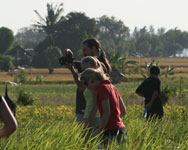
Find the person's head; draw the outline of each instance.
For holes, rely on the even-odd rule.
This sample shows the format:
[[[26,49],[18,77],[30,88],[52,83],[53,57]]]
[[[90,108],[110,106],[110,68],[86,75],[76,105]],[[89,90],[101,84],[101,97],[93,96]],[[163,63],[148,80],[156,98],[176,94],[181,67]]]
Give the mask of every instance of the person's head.
[[[80,78],[83,82],[90,90],[94,90],[97,85],[102,81],[104,80],[108,80],[108,78],[101,70],[92,68],[88,68],[81,73],[81,78]]]
[[[89,39],[88,39],[84,41],[83,41],[82,45],[83,55],[86,56],[96,56],[99,60],[99,61],[103,62],[106,67],[106,70],[107,68],[108,72],[111,72],[111,67],[108,61],[105,53],[102,49],[101,43],[96,39],[95,38],[91,38]]]
[[[96,39],[95,38],[91,38],[89,39],[88,39],[84,41],[83,41],[82,45],[83,55],[86,56],[99,56],[101,52],[101,46],[100,42]]]
[[[84,70],[88,68],[92,68],[96,69],[100,67],[101,67],[99,60],[95,57],[91,56],[87,56],[83,58],[81,62],[82,69]]]
[[[159,76],[160,74],[160,70],[159,66],[152,66],[150,69],[150,75]]]

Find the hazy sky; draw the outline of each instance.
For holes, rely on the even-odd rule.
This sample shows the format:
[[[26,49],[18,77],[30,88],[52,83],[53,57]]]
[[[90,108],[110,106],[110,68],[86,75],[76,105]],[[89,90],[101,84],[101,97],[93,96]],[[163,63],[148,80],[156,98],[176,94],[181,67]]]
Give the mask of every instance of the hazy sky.
[[[16,35],[17,30],[23,27],[29,26],[39,19],[37,17],[33,10],[37,10],[42,16],[46,16],[46,6],[47,2],[56,4],[62,2],[64,5],[64,15],[70,12],[74,11],[81,12],[85,12],[86,15],[90,17],[101,17],[102,15],[113,16],[123,21],[125,25],[129,27],[132,32],[135,27],[141,28],[145,26],[150,27],[148,26],[152,25],[156,28],[164,27],[168,30],[176,27],[184,31],[188,31],[188,0],[1,0],[0,5],[0,27],[4,26],[9,28],[13,30]]]

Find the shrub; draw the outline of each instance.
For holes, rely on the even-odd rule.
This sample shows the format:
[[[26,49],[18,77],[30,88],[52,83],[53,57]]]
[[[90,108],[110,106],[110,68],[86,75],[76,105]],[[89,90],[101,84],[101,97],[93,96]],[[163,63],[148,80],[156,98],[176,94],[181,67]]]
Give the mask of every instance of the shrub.
[[[136,67],[137,63],[136,61],[127,61],[127,57],[121,55],[123,54],[121,52],[117,52],[115,49],[111,54],[110,59],[109,58],[110,63],[114,68],[118,70],[124,74],[125,74],[125,72],[128,67],[128,65],[132,65],[135,66],[131,68],[133,68]]]
[[[170,98],[170,97],[175,96],[176,96],[177,90],[177,88],[173,86],[169,86],[167,85],[163,88],[162,89],[160,95],[161,100],[164,106],[166,103],[167,103]]]
[[[14,58],[10,56],[6,55],[1,55],[0,53],[0,70],[7,71],[8,71],[11,66],[13,66],[13,63],[12,62]]]
[[[33,103],[36,99],[36,97],[30,92],[31,93],[24,91],[23,89],[19,91],[19,93],[17,103],[21,105],[27,106],[28,105],[32,105]]]
[[[24,83],[27,81],[27,75],[25,70],[21,70],[15,75],[14,80],[15,82],[19,82]]]
[[[180,99],[184,99],[185,97],[185,93],[183,84],[184,82],[184,78],[182,77],[179,78],[178,92],[178,98]]]
[[[36,83],[42,84],[43,82],[43,76],[41,75],[37,75],[36,78]]]

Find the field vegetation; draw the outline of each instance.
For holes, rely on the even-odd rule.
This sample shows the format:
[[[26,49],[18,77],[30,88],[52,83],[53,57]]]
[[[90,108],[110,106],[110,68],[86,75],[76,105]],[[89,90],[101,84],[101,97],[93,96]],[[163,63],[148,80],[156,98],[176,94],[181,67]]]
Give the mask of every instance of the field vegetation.
[[[86,136],[82,133],[86,131],[80,126],[75,122],[74,107],[65,105],[60,105],[58,106],[19,106],[17,109],[17,119],[19,123],[19,127],[17,131],[11,136],[7,139],[2,139],[0,142],[0,149],[20,150],[24,149],[25,150],[49,150],[57,150],[61,149],[66,150],[78,150],[99,149],[101,143],[97,140],[101,137],[98,136],[85,141]],[[160,121],[152,122],[148,122],[142,118],[142,106],[138,105],[127,105],[127,116],[123,118],[123,120],[126,126],[127,134],[126,142],[119,146],[113,143],[109,144],[107,149],[111,149],[112,150],[116,149],[123,150],[121,149],[136,150],[177,150],[186,150],[188,143],[188,119],[188,115],[187,106],[165,106],[165,117]]]
[[[18,105],[16,116],[19,126],[17,131],[7,139],[1,139],[0,144],[0,149],[23,150],[57,150],[61,149],[70,150],[78,150],[99,149],[100,145],[99,137],[90,138],[88,141],[85,141],[86,135],[83,134],[85,130],[75,122],[75,96],[76,86],[68,69],[62,68],[56,68],[52,74],[48,74],[48,69],[27,68],[26,71],[26,82],[16,86],[8,86],[9,97],[16,102],[19,96],[20,91],[23,90],[31,94],[35,98],[33,105],[25,106]],[[175,67],[174,71],[175,75],[161,76],[162,89],[168,86],[168,89],[174,91],[168,94],[169,98],[164,108],[165,110],[165,115],[162,120],[154,122],[155,121],[148,122],[142,117],[143,111],[143,98],[136,96],[135,91],[136,87],[143,81],[143,78],[139,72],[126,73],[126,80],[116,85],[127,107],[127,114],[123,119],[124,123],[125,123],[128,136],[125,143],[118,147],[115,143],[109,144],[108,149],[115,150],[113,149],[144,150],[187,150],[188,140],[188,77],[187,75],[188,59],[173,59],[159,58],[160,66],[167,66],[167,64]],[[0,93],[4,96],[5,86],[5,81],[15,81],[16,72],[14,73],[0,72]],[[136,59],[139,63],[144,65],[146,60],[144,59]],[[152,60],[148,60],[149,63]],[[182,64],[179,67],[178,64]]]

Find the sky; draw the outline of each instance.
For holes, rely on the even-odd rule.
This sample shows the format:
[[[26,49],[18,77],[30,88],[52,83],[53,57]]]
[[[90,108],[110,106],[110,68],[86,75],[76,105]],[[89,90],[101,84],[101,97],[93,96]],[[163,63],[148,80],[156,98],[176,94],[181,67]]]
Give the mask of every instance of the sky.
[[[135,27],[142,28],[145,26],[149,27],[151,24],[156,29],[163,27],[167,30],[177,28],[183,31],[188,31],[188,0],[1,0],[0,5],[0,27],[7,27],[12,30],[16,34],[18,30],[23,27],[27,27],[36,22],[34,21],[38,21],[38,18],[34,11],[35,9],[44,17],[47,13],[47,9],[46,4],[49,3],[55,3],[53,4],[63,3],[64,12],[63,15],[65,15],[73,11],[79,12],[83,12],[89,17],[93,18],[98,18],[106,14],[109,17],[113,16],[117,19],[123,21],[126,26],[130,28],[131,32],[133,31]]]

